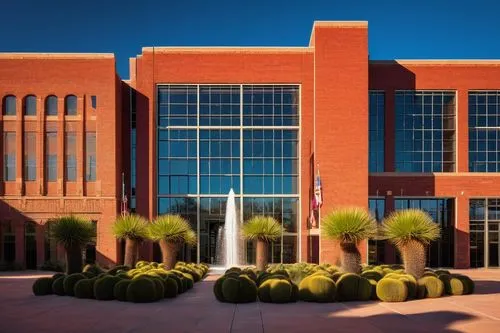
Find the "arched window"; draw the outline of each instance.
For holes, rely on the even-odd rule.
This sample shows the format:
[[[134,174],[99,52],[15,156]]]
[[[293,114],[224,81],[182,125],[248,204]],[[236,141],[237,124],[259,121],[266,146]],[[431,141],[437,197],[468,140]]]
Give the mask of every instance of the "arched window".
[[[72,116],[77,115],[77,97],[74,95],[67,95],[65,99],[65,115],[69,115]]]
[[[24,115],[29,116],[34,116],[36,115],[36,111],[37,103],[36,96],[32,95],[29,95],[25,97],[24,104]]]
[[[16,114],[16,97],[12,95],[9,95],[5,97],[3,103],[3,115],[10,116],[15,116]]]
[[[49,96],[48,96],[46,100],[45,110],[45,114],[48,116],[57,116],[58,112],[58,104],[57,97],[53,95]]]

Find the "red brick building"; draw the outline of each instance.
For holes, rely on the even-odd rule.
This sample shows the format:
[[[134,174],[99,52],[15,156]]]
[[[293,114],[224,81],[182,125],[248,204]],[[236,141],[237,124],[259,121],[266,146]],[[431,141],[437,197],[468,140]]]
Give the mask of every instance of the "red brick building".
[[[0,54],[0,95],[2,99],[1,131],[2,151],[0,258],[32,267],[61,256],[48,237],[46,220],[59,214],[75,213],[97,222],[96,249],[98,262],[120,262],[121,248],[110,233],[110,225],[120,210],[123,172],[129,208],[149,218],[165,213],[179,213],[188,218],[199,237],[198,246],[184,249],[181,259],[217,264],[218,237],[223,224],[227,194],[232,187],[242,221],[255,214],[273,215],[285,226],[282,238],[270,247],[271,262],[315,261],[336,263],[339,249],[334,243],[321,237],[318,223],[311,223],[311,214],[321,215],[338,206],[354,205],[369,208],[379,219],[396,208],[417,207],[427,210],[442,227],[442,238],[428,250],[430,266],[499,266],[500,182],[500,61],[370,61],[368,53],[368,26],[366,22],[316,22],[307,47],[254,48],[250,47],[145,47],[140,55],[130,60],[130,80],[121,82],[116,73],[113,55],[71,54]],[[399,259],[392,246],[380,241],[360,245],[366,262],[394,262]],[[311,211],[315,175],[321,173],[323,204],[319,211]],[[154,259],[160,255],[156,246],[145,244],[141,250],[143,258]],[[246,244],[244,262],[254,261],[253,244]]]

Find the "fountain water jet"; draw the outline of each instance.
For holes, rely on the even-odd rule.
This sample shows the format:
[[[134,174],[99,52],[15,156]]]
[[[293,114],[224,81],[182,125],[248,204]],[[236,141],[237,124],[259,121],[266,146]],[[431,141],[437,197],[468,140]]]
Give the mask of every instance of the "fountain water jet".
[[[234,189],[230,189],[227,200],[226,206],[226,210],[224,230],[224,244],[225,256],[224,261],[225,267],[229,267],[236,266],[240,264],[239,259],[239,235],[238,218],[236,210],[235,197]]]

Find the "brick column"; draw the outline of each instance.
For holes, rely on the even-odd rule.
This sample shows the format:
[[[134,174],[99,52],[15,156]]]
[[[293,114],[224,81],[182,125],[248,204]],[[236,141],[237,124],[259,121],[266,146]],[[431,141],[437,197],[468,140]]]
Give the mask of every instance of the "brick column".
[[[16,122],[16,195],[23,195],[23,115],[23,99],[19,97],[19,101],[16,104],[16,115],[17,113]]]
[[[469,228],[469,198],[459,193],[456,198],[455,203],[457,206],[455,211],[457,215],[455,219],[456,221],[455,233],[454,246],[454,268],[470,268],[470,251]]]
[[[456,153],[457,163],[456,170],[459,172],[468,172],[468,159],[469,147],[468,110],[468,94],[467,90],[457,90],[457,99],[456,103],[457,107],[456,116],[457,117],[456,140],[457,140],[456,145],[457,152]]]
[[[77,158],[77,191],[78,195],[85,195],[84,191],[85,161],[84,143],[85,137],[85,123],[86,119],[85,114],[85,96],[82,98],[78,98],[77,109],[77,114],[81,117],[77,127],[77,152],[76,150]]]
[[[41,224],[37,224],[36,227],[36,243],[37,263],[37,267],[40,267],[45,261],[45,225]]]
[[[19,264],[24,268],[25,268],[25,230],[24,221],[17,221],[15,224],[15,262]]]
[[[38,190],[40,195],[45,195],[45,174],[44,172],[45,158],[45,98],[40,97],[37,100],[37,129],[36,138],[37,142],[36,161],[36,176],[38,184]]]

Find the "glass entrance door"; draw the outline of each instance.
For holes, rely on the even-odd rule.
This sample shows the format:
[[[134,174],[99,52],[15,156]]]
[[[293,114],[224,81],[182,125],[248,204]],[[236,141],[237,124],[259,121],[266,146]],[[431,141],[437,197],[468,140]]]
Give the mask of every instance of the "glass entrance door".
[[[499,249],[500,251],[499,244],[499,222],[496,221],[488,223],[488,267],[500,267],[499,260]]]
[[[470,235],[470,266],[474,268],[479,267],[500,267],[500,199],[472,199],[470,202]]]

